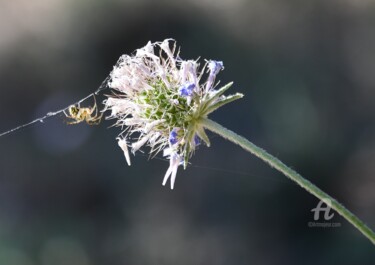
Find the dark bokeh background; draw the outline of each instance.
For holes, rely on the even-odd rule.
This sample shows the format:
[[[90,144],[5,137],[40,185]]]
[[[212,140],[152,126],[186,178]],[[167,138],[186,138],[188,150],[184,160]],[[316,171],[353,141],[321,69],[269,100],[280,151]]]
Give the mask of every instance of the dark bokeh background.
[[[375,2],[370,0],[293,1],[259,0],[116,1],[60,0],[1,0],[0,8],[0,131],[6,130],[72,103],[94,91],[111,70],[118,57],[146,44],[148,40],[159,41],[169,37],[176,39],[182,48],[181,56],[186,59],[198,57],[223,60],[226,68],[220,75],[221,82],[236,81],[232,92],[244,92],[245,98],[213,114],[212,118],[265,148],[342,202],[375,229]],[[151,160],[141,153],[133,157],[133,165],[128,168],[115,139],[120,130],[107,121],[98,126],[67,126],[61,116],[0,138],[0,264],[13,265],[172,264],[375,264],[375,248],[360,233],[336,214],[332,221],[342,223],[340,228],[311,228],[306,224],[314,220],[312,210],[319,201],[284,177],[238,147],[212,135],[212,148],[201,147],[191,161],[192,165],[185,171],[179,170],[175,190],[160,186],[169,162],[157,159]]]

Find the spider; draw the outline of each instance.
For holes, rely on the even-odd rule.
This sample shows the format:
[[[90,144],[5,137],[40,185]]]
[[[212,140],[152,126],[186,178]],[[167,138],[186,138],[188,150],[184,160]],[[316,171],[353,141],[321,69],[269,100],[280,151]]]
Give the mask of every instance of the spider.
[[[95,97],[94,98],[95,103],[93,107],[89,107],[83,108],[80,107],[80,104],[74,105],[69,106],[68,110],[69,114],[66,113],[65,110],[63,112],[67,118],[73,120],[66,123],[70,124],[77,124],[86,121],[87,124],[92,125],[98,125],[100,122],[103,115],[104,114],[98,115],[98,110]]]

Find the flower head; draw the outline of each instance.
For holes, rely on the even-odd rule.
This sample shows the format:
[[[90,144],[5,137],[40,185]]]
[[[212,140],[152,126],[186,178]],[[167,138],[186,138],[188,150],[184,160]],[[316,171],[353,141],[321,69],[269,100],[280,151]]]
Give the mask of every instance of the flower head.
[[[163,186],[170,177],[172,190],[178,167],[183,164],[186,169],[189,159],[202,139],[209,147],[209,140],[200,121],[213,111],[226,104],[242,97],[239,93],[229,96],[222,95],[232,84],[232,82],[216,90],[214,89],[216,76],[223,67],[223,62],[210,60],[201,68],[199,62],[195,60],[182,60],[177,51],[175,42],[169,38],[161,42],[152,43],[148,42],[146,46],[137,50],[134,55],[122,55],[110,75],[111,80],[108,84],[114,91],[105,101],[105,109],[111,111],[109,118],[117,119],[116,125],[124,129],[118,138],[118,142],[124,153],[127,161],[130,166],[130,158],[128,150],[128,144],[133,153],[146,145],[150,147],[150,154],[156,154],[162,150],[171,162],[164,179]],[[208,69],[206,82],[201,82],[206,66]]]

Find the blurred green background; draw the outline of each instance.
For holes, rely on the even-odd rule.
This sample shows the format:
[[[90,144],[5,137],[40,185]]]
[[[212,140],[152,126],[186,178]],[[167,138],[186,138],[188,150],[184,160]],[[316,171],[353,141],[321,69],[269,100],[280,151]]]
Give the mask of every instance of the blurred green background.
[[[129,1],[47,0],[1,0],[0,8],[0,131],[6,130],[68,105],[93,92],[109,73],[120,55],[129,54],[148,42],[174,38],[182,48],[181,57],[187,59],[204,58],[224,61],[225,70],[218,75],[222,83],[236,82],[231,91],[244,93],[245,97],[213,114],[212,118],[266,149],[343,203],[375,229],[375,2],[370,0],[323,0],[311,1],[243,0]],[[160,185],[169,162],[159,159],[149,160],[147,154],[138,153],[132,160],[133,165],[128,167],[115,139],[120,128],[109,128],[111,121],[102,122],[100,126],[65,125],[66,118],[59,116],[0,139],[0,265],[195,264],[375,264],[375,248],[360,233],[336,214],[331,221],[342,224],[337,228],[309,228],[308,222],[314,221],[312,210],[319,201],[259,160],[211,133],[212,147],[200,146],[186,171],[179,170],[174,191]]]

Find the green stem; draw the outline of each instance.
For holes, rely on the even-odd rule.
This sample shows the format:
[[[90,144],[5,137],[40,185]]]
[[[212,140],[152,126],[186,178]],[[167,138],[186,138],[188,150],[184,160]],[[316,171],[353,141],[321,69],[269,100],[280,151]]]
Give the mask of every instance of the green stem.
[[[217,134],[238,145],[267,163],[272,167],[276,169],[295,182],[300,186],[316,197],[321,200],[329,199],[331,202],[331,207],[353,225],[375,245],[375,233],[357,217],[336,200],[323,191],[289,167],[275,157],[268,153],[263,149],[258,147],[243,137],[229,130],[217,123],[209,119],[201,119],[200,123],[207,129]]]

